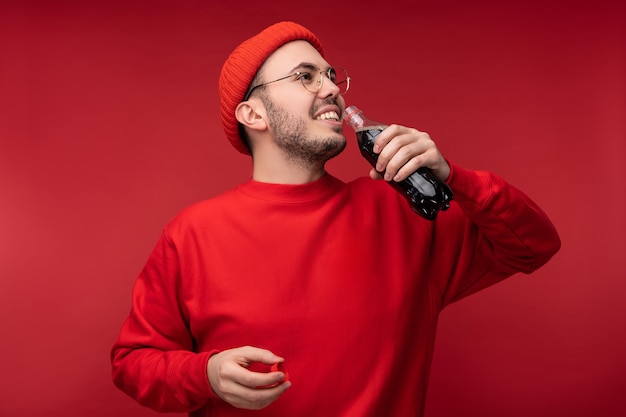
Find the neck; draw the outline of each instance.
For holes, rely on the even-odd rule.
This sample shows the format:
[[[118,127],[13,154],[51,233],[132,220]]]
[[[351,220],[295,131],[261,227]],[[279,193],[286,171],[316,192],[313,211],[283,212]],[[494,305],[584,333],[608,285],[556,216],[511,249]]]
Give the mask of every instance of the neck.
[[[312,182],[321,178],[325,173],[324,162],[312,163],[299,160],[288,159],[283,156],[279,156],[274,153],[265,154],[262,150],[257,150],[253,155],[253,179],[260,182],[283,184],[302,184]]]
[[[291,161],[283,160],[271,162],[266,160],[255,158],[253,160],[253,165],[252,178],[256,181],[277,184],[304,184],[315,181],[321,178],[326,173],[323,162],[314,167],[306,165],[299,161]]]

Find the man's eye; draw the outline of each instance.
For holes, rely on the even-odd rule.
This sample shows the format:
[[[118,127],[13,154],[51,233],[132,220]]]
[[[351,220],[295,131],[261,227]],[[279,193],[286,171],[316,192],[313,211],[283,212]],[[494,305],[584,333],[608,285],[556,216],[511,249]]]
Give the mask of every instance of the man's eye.
[[[303,82],[309,82],[313,80],[313,76],[312,73],[308,72],[299,72],[297,78]]]

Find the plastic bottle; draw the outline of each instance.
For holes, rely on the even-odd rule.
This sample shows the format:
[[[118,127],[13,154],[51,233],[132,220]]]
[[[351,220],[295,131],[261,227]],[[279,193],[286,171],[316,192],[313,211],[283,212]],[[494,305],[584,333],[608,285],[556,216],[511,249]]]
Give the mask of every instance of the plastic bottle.
[[[414,212],[429,220],[434,220],[439,212],[447,210],[453,197],[453,193],[446,183],[440,180],[427,168],[421,167],[403,181],[397,182],[392,180],[387,182],[406,198]],[[372,149],[376,138],[388,125],[368,119],[358,107],[351,105],[344,112],[344,122],[354,129],[361,154],[375,168],[378,156]]]

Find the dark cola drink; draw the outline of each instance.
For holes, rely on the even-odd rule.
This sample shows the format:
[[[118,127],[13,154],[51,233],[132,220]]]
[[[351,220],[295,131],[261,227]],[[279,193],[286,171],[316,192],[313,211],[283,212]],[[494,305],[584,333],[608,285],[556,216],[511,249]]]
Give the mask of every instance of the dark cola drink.
[[[440,211],[444,211],[448,209],[453,198],[453,193],[446,183],[440,180],[427,168],[421,167],[403,181],[388,181],[388,183],[406,198],[414,212],[429,220],[434,220]],[[354,106],[349,106],[344,113],[344,122],[354,129],[359,147],[361,153],[370,164],[375,167],[378,157],[373,148],[376,138],[387,126],[387,125],[367,119],[361,110]]]

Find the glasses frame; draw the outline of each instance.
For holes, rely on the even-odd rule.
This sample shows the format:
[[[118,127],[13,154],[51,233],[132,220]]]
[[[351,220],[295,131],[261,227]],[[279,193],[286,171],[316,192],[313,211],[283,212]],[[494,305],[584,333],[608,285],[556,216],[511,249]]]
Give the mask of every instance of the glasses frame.
[[[311,90],[304,82],[304,78],[300,78],[301,83],[306,90],[312,93],[317,93],[322,88],[325,76],[334,84],[338,86],[345,83],[346,85],[345,91],[339,93],[342,95],[346,94],[350,87],[350,83],[351,79],[346,69],[342,67],[329,67],[327,70],[321,70],[316,68],[314,72],[319,72],[319,77],[315,82],[315,90]],[[256,85],[249,90],[242,101],[247,101],[253,93],[255,89],[280,81],[293,77],[305,74],[310,72],[304,71],[296,71],[296,72],[277,79]],[[336,74],[339,69],[344,72],[346,76],[345,80],[338,83],[338,84],[331,80],[331,74],[334,70]]]

